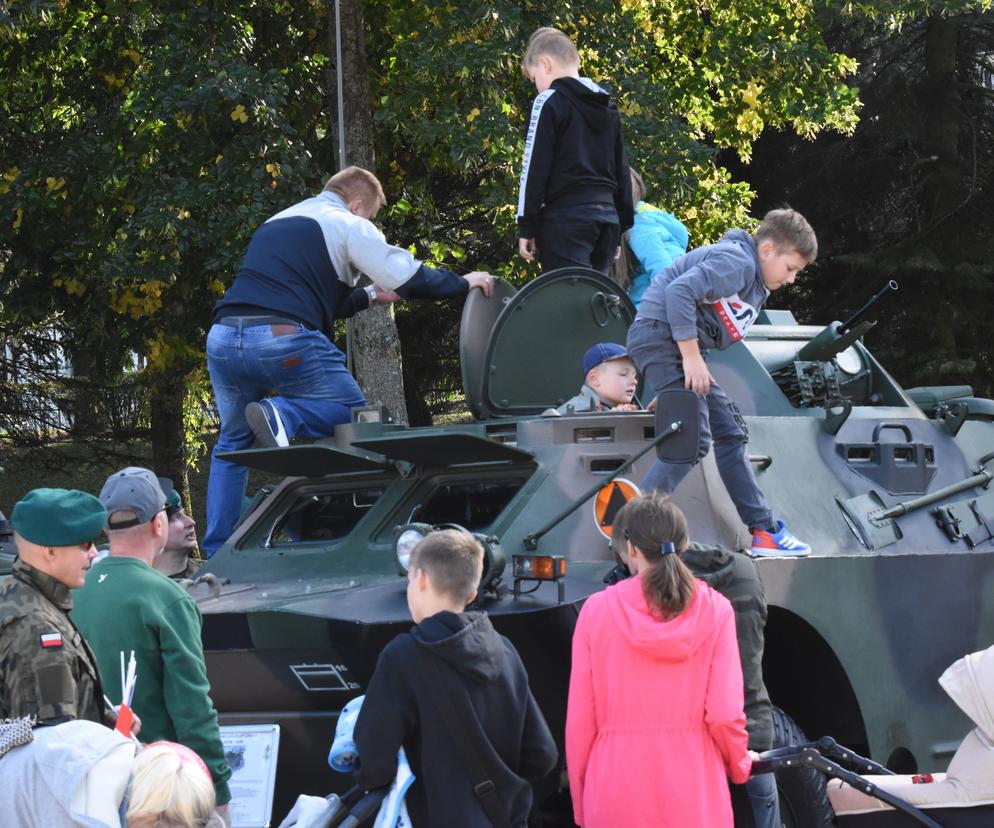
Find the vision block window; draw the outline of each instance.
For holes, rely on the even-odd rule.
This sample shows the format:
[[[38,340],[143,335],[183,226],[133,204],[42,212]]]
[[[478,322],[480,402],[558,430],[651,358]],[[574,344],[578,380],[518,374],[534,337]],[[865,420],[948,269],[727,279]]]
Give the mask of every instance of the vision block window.
[[[471,531],[483,530],[490,526],[524,484],[526,477],[481,481],[454,481],[439,483],[412,513],[411,520],[431,524],[456,523]]]
[[[340,539],[348,535],[367,512],[383,494],[385,489],[381,487],[368,488],[301,495],[275,524],[270,539],[270,544],[290,544],[311,541],[324,541]]]

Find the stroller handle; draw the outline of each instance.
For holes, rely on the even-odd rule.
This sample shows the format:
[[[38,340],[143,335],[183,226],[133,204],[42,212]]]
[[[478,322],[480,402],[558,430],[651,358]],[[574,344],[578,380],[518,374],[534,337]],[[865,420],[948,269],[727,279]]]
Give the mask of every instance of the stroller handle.
[[[821,754],[854,769],[858,774],[879,775],[893,775],[893,771],[838,744],[832,737],[824,736],[816,741],[776,748],[759,754],[760,759],[753,763],[753,775],[799,766],[801,753],[806,749],[815,749]]]
[[[828,777],[839,779],[867,795],[879,799],[897,810],[902,812],[927,828],[942,828],[942,826],[922,811],[896,796],[874,784],[864,777],[823,756],[818,747],[818,742],[810,744],[778,749],[761,754],[759,760],[753,762],[752,774],[756,775],[784,769],[806,767],[815,769]],[[825,744],[829,750],[836,748],[843,754],[854,756],[858,759],[864,759],[838,746],[830,739],[831,745]],[[873,767],[881,767],[868,760],[863,760]]]

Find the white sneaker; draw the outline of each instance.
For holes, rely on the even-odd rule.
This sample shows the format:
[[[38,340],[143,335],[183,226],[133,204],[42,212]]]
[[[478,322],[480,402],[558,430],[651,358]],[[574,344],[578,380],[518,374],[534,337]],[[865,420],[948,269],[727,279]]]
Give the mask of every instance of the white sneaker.
[[[289,439],[286,429],[276,406],[268,398],[258,402],[250,402],[245,409],[245,417],[256,438],[256,446],[264,448],[285,447],[289,446]]]

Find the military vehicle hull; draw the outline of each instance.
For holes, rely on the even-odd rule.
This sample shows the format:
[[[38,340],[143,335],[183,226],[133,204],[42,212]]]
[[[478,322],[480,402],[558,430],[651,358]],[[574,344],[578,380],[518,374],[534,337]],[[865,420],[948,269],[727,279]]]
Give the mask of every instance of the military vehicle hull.
[[[577,376],[553,377],[546,364],[579,365],[579,356],[592,341],[622,341],[633,312],[604,279],[571,271],[542,277],[519,293],[507,289],[490,304],[471,296],[464,317],[464,385],[477,421],[443,428],[404,429],[380,422],[348,424],[317,445],[239,452],[242,463],[288,476],[258,505],[206,568],[225,582],[213,598],[199,585],[209,675],[222,720],[282,724],[276,816],[299,794],[345,788],[349,780],[331,773],[325,761],[339,710],[364,687],[387,640],[411,626],[394,557],[396,527],[414,523],[458,523],[493,540],[510,554],[555,554],[569,559],[562,598],[552,582],[515,598],[505,571],[503,591],[487,593],[480,602],[522,654],[536,696],[561,745],[572,631],[579,609],[613,564],[605,515],[586,494],[598,481],[605,482],[655,435],[666,414],[612,412],[542,417],[542,410],[572,395]],[[857,340],[814,361],[797,357],[824,329],[799,326],[786,314],[767,314],[742,343],[708,357],[711,371],[743,413],[758,481],[778,516],[815,549],[810,559],[757,559],[769,606],[764,672],[773,700],[813,736],[827,734],[897,769],[940,769],[972,725],[936,684],[939,674],[959,656],[994,643],[994,548],[983,517],[994,513],[985,459],[994,448],[994,406],[963,393],[923,411]],[[749,546],[749,531],[741,524],[710,454],[688,475],[673,496],[687,515],[694,540],[737,548]],[[507,367],[553,378],[515,387]],[[650,452],[623,474],[637,483],[654,461]],[[901,505],[933,496],[936,502],[907,508]]]

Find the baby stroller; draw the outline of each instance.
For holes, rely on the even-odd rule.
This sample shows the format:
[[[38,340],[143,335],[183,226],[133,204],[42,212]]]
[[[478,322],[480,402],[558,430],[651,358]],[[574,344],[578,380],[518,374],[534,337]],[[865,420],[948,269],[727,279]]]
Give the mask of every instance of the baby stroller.
[[[370,823],[377,814],[384,799],[389,792],[389,788],[383,788],[364,793],[358,786],[354,786],[342,795],[332,794],[324,798],[316,797],[301,797],[291,812],[281,824],[279,828],[350,828],[357,828]]]
[[[776,749],[761,754],[761,760],[753,763],[753,774],[806,766],[822,773],[829,779],[828,794],[839,828],[909,828],[920,825],[936,828],[976,828],[994,826],[994,646],[986,650],[968,655],[954,663],[939,679],[939,684],[976,725],[959,746],[946,773],[899,775],[841,746],[828,736],[816,742]]]

